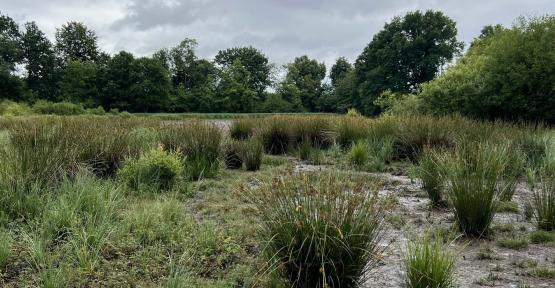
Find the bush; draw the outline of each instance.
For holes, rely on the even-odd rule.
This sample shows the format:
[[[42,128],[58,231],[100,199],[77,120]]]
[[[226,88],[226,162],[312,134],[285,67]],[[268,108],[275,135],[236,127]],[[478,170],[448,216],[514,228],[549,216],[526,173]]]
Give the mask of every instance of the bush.
[[[119,170],[119,175],[126,185],[131,188],[139,191],[144,189],[155,192],[159,190],[171,190],[178,181],[182,174],[183,170],[181,156],[176,152],[166,152],[160,147],[142,155],[137,159],[130,159],[126,161],[123,167]]]
[[[183,153],[186,173],[188,178],[192,180],[198,180],[204,178],[209,178],[215,176],[219,169],[221,132],[217,126],[196,121],[192,121],[165,127],[160,131],[161,141],[165,147],[171,151],[180,151]]]
[[[458,147],[455,152],[450,155],[446,154],[443,158],[442,162],[446,165],[446,182],[450,184],[446,188],[451,204],[452,203],[457,222],[461,231],[467,235],[481,237],[488,229],[492,221],[498,200],[501,196],[500,183],[509,160],[507,145],[495,145],[484,143],[477,143],[475,144],[465,144]]]
[[[98,115],[105,115],[106,113],[106,111],[102,108],[104,107],[99,106],[95,108],[92,108],[86,109],[85,113],[87,114]]]
[[[224,163],[227,169],[239,169],[241,168],[243,164],[242,151],[241,143],[237,141],[232,140],[224,146]]]
[[[438,206],[442,206],[445,204],[443,194],[444,185],[442,165],[440,164],[441,158],[438,153],[430,149],[426,149],[422,154],[418,163],[417,173],[419,178],[422,180],[422,187],[427,193],[430,199],[432,206],[436,207]]]
[[[243,142],[242,154],[242,158],[245,164],[246,171],[255,171],[259,170],[262,162],[263,150],[263,146],[259,140],[255,138],[250,139]]]
[[[85,114],[86,110],[82,105],[68,102],[62,102],[56,103],[40,100],[34,104],[32,108],[35,113],[40,114],[64,115],[76,115]]]
[[[348,160],[350,164],[360,167],[361,167],[367,164],[370,158],[369,151],[368,143],[365,141],[358,141],[356,144],[351,147],[347,155]]]
[[[250,196],[262,218],[260,235],[263,235],[266,248],[264,252],[271,266],[268,271],[275,269],[286,282],[286,286],[299,287],[355,287],[362,284],[367,272],[378,264],[384,215],[383,207],[377,198],[376,189],[367,180],[330,174],[296,174],[277,178],[256,190],[251,190]]]
[[[455,257],[443,243],[441,238],[431,238],[429,235],[422,238],[408,243],[407,250],[404,262],[406,273],[406,282],[408,287],[415,288],[447,288],[456,287],[454,274],[455,272]]]
[[[0,115],[5,116],[20,116],[29,115],[33,113],[31,108],[25,103],[17,103],[12,101],[6,100],[4,100],[0,102]]]
[[[501,119],[536,121],[543,121],[549,123],[555,123],[555,115],[552,108],[554,104],[555,92],[552,85],[555,81],[555,55],[551,53],[555,39],[555,16],[545,16],[531,19],[520,18],[513,27],[506,29],[499,29],[492,34],[475,41],[458,63],[433,80],[422,85],[420,96],[424,105],[429,111],[439,114],[447,114],[455,112],[467,116],[485,119]]]

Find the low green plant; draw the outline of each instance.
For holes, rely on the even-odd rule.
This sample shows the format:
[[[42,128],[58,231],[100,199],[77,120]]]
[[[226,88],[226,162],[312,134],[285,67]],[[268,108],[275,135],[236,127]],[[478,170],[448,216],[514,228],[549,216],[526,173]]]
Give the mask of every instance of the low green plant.
[[[183,169],[181,155],[177,152],[167,152],[161,146],[143,154],[139,158],[135,158],[128,159],[118,173],[120,177],[126,185],[132,189],[139,191],[144,190],[156,192],[160,190],[171,190],[179,180],[183,173]]]
[[[449,153],[442,156],[442,162],[446,169],[446,182],[451,184],[446,186],[447,194],[453,206],[453,210],[457,220],[458,225],[461,231],[470,236],[481,236],[486,233],[492,221],[501,192],[499,188],[508,160],[507,151],[508,147],[505,145],[496,145],[485,143],[475,143],[458,146],[454,153]]]
[[[350,164],[360,167],[362,167],[368,163],[370,159],[369,147],[367,142],[363,140],[359,141],[351,147],[349,151],[348,150],[347,158]]]
[[[260,234],[263,238],[265,252],[269,266],[268,271],[275,270],[284,280],[287,286],[294,287],[355,287],[363,283],[366,273],[378,263],[384,215],[384,209],[377,197],[375,182],[344,175],[302,173],[278,177],[256,190],[252,190],[247,194],[262,217]]]
[[[263,152],[264,148],[260,140],[256,138],[252,138],[247,140],[242,143],[243,147],[242,146],[241,156],[245,165],[246,171],[255,171],[259,170],[262,163],[263,156]]]
[[[406,282],[407,287],[416,288],[427,288],[431,287],[442,288],[447,288],[456,287],[455,276],[455,256],[443,242],[441,238],[435,237],[425,236],[408,243],[406,255],[404,261]]]
[[[510,249],[518,250],[523,249],[528,247],[529,243],[527,239],[523,238],[503,238],[505,239],[501,239],[497,240],[497,244],[498,246]]]
[[[35,113],[40,114],[64,115],[76,115],[85,114],[86,112],[85,108],[80,104],[76,104],[68,102],[60,102],[56,103],[42,100],[39,100],[34,104],[32,108]]]
[[[536,244],[546,243],[555,241],[555,233],[541,230],[539,230],[531,233],[530,232],[529,238],[531,243]]]

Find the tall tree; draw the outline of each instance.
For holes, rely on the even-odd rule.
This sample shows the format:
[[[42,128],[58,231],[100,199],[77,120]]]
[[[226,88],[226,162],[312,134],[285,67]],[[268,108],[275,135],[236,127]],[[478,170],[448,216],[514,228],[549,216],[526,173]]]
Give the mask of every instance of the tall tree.
[[[326,68],[324,63],[318,63],[316,60],[308,58],[305,54],[304,56],[298,57],[291,63],[286,65],[287,72],[285,82],[294,86],[298,90],[303,106],[309,111],[315,111],[318,98],[319,98],[322,92],[322,82],[326,74]]]
[[[166,70],[157,59],[143,57],[135,60],[133,63],[130,75],[130,81],[131,85],[128,92],[133,102],[130,105],[130,112],[156,112],[167,111],[169,105],[171,85]]]
[[[133,100],[128,92],[132,84],[131,73],[134,60],[134,56],[130,53],[123,51],[121,51],[109,60],[103,74],[102,102],[102,106],[106,109],[116,108],[122,110],[130,110],[133,103]]]
[[[251,46],[247,47],[235,47],[219,51],[214,60],[220,67],[225,68],[236,65],[237,61],[249,72],[250,78],[249,83],[250,89],[254,90],[260,97],[265,89],[271,84],[270,77],[271,66],[267,57],[259,50]]]
[[[64,71],[64,75],[60,83],[60,95],[63,100],[76,103],[81,103],[88,107],[95,107],[101,104],[100,96],[97,85],[98,81],[98,73],[97,65],[92,62],[72,61],[66,64]]]
[[[348,62],[348,61],[345,57],[341,57],[336,60],[335,64],[331,67],[330,73],[331,83],[333,87],[336,87],[339,83],[349,72],[353,70],[353,68],[352,64]]]
[[[455,22],[441,12],[431,11],[415,11],[407,14],[403,17],[396,17],[389,23],[385,25],[384,29],[375,35],[373,39],[356,61],[355,66],[357,77],[359,96],[365,98],[359,102],[371,103],[382,92],[386,90],[405,93],[415,92],[421,84],[434,78],[438,71],[443,66],[462,50],[463,44],[456,39],[457,31]],[[364,109],[367,114],[374,114],[379,112],[376,106],[369,104]]]
[[[221,70],[220,77],[220,82],[218,86],[218,101],[220,104],[221,112],[234,112],[232,113],[250,112],[253,110],[255,101],[257,100],[257,93],[250,87],[249,83],[252,83],[250,78],[251,76],[248,70],[242,65],[241,61],[237,59],[231,66],[227,66]]]
[[[18,26],[13,19],[6,15],[0,15],[0,98],[5,98],[15,100],[24,100],[24,84],[20,78],[14,74],[16,66],[22,61],[23,56],[23,52],[21,48],[21,34]]]
[[[56,40],[56,50],[65,65],[71,61],[80,61],[84,62],[89,61],[96,61],[99,55],[97,43],[97,37],[94,31],[88,29],[83,23],[77,22],[69,22],[57,29],[55,36]]]
[[[29,22],[25,24],[25,31],[22,37],[22,45],[24,60],[26,66],[27,76],[27,83],[28,87],[37,93],[39,98],[54,101],[57,91],[58,72],[56,68],[57,64],[53,48],[51,43],[42,31],[38,27],[35,22]]]

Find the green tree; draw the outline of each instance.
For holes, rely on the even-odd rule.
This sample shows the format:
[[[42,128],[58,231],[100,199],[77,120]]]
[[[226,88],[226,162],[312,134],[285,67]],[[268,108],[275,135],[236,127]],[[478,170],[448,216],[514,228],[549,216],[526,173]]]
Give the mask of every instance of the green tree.
[[[462,59],[440,76],[428,83],[422,85],[422,90],[419,95],[422,100],[424,108],[436,114],[443,114],[456,112],[469,116],[488,119],[503,119],[537,121],[541,121],[553,124],[555,120],[555,52],[553,48],[555,44],[555,15],[537,18],[521,19],[512,28],[499,31],[489,36],[475,42]]]
[[[61,98],[65,101],[82,104],[86,107],[96,107],[101,104],[100,94],[99,93],[97,83],[98,70],[96,64],[92,62],[70,61],[66,66],[64,70],[64,75],[59,84]]]
[[[410,93],[415,92],[421,84],[434,78],[440,69],[461,51],[463,44],[456,39],[457,31],[455,22],[441,12],[431,11],[415,11],[407,14],[403,17],[396,17],[389,23],[385,25],[384,29],[375,35],[372,40],[357,59],[355,64],[358,86],[359,97],[371,99],[360,99],[358,103],[369,103],[363,109],[366,114],[375,114],[379,112],[378,108],[372,104],[382,91],[389,90],[393,92]]]
[[[22,48],[27,74],[27,86],[37,94],[38,98],[52,101],[56,101],[57,85],[59,78],[59,72],[57,66],[55,54],[51,43],[42,31],[38,27],[35,22],[29,22],[25,24],[25,31],[22,37]]]
[[[249,83],[250,89],[255,91],[260,96],[271,83],[270,78],[270,74],[272,66],[270,65],[267,57],[259,50],[251,46],[247,47],[235,47],[219,51],[214,60],[215,63],[224,69],[233,65],[238,61],[240,62],[249,73],[250,77]]]
[[[337,59],[335,64],[331,67],[330,73],[331,83],[333,87],[337,87],[340,81],[345,78],[347,74],[351,72],[353,68],[352,64],[348,62],[348,61],[345,57],[341,57]]]
[[[9,16],[0,14],[0,98],[5,99],[9,99],[19,101],[27,100],[28,97],[25,85],[21,78],[14,74],[16,66],[23,60],[23,52],[21,48],[21,35],[17,23]]]
[[[160,62],[156,59],[144,57],[134,60],[131,66],[130,79],[131,84],[128,91],[131,101],[129,108],[129,112],[158,112],[165,111],[169,108],[171,83],[166,70]]]
[[[324,63],[318,63],[316,60],[310,59],[306,55],[295,58],[294,62],[286,65],[287,73],[285,80],[286,83],[294,86],[298,90],[299,96],[303,106],[309,111],[316,111],[317,101],[322,92],[322,82],[326,74],[326,68]],[[285,100],[288,97],[284,97]]]
[[[80,61],[84,62],[89,61],[96,61],[99,55],[97,43],[97,37],[94,31],[88,29],[83,23],[77,22],[69,22],[57,29],[55,34],[56,44],[56,51],[65,65],[71,61]]]
[[[242,64],[240,60],[236,60],[231,66],[227,66],[222,69],[220,73],[220,82],[218,86],[218,92],[217,96],[221,112],[230,112],[237,113],[252,112],[255,103],[257,99],[257,95],[250,85],[250,73]]]
[[[128,111],[133,108],[134,100],[129,93],[131,88],[133,79],[131,77],[133,65],[135,60],[133,54],[123,51],[121,51],[109,60],[103,74],[102,105],[106,110],[113,108]]]

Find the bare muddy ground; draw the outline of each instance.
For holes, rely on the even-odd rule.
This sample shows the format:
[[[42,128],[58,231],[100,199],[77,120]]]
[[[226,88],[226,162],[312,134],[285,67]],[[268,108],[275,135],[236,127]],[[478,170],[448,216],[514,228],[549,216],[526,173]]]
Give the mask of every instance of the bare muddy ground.
[[[492,225],[494,233],[489,239],[475,240],[459,236],[457,240],[452,242],[451,248],[457,255],[457,272],[456,276],[459,287],[555,287],[555,280],[533,277],[529,274],[533,266],[555,268],[555,246],[547,244],[531,244],[526,248],[516,250],[499,247],[495,241],[502,238],[527,238],[529,233],[536,230],[533,220],[526,220],[523,214],[525,204],[532,196],[530,192],[522,182],[517,188],[513,201],[517,203],[520,213],[497,213]],[[383,178],[387,183],[379,193],[384,196],[396,197],[397,201],[396,206],[389,216],[386,222],[387,231],[382,243],[385,247],[381,264],[369,273],[365,287],[404,287],[403,272],[403,259],[407,241],[416,235],[421,235],[426,231],[434,229],[449,230],[453,231],[455,221],[452,212],[448,209],[429,209],[429,202],[424,191],[420,188],[420,184],[405,176],[395,176],[388,173],[373,174]],[[297,164],[296,171],[320,171],[329,167],[301,164]]]

